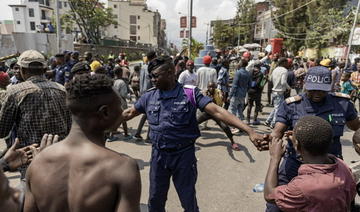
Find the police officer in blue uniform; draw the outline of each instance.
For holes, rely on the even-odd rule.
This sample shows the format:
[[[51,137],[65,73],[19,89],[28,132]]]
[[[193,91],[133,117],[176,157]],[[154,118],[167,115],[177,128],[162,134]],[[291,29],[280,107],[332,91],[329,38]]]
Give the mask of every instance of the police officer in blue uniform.
[[[55,76],[55,77],[54,81],[58,83],[63,85],[71,80],[71,70],[68,65],[65,61],[65,55],[61,53],[55,55],[57,65],[53,72]]]
[[[195,188],[197,177],[197,161],[195,155],[195,141],[200,135],[196,117],[196,110],[199,109],[234,127],[244,130],[249,136],[254,145],[260,150],[267,145],[267,141],[263,141],[265,137],[259,134],[224,109],[215,105],[209,97],[202,95],[199,89],[195,87],[191,88],[193,93],[186,92],[184,87],[176,81],[175,71],[175,67],[171,58],[166,56],[156,58],[149,63],[148,71],[155,88],[149,90],[136,102],[134,106],[123,113],[124,117],[129,120],[142,113],[147,115],[147,119],[150,126],[150,138],[153,144],[152,149],[150,176],[150,190],[148,207],[150,212],[161,212],[165,211],[165,204],[170,183],[170,178],[172,178],[182,206],[186,212],[195,212],[199,211],[197,204]]]
[[[296,123],[300,118],[308,115],[312,115],[320,117],[326,120],[332,125],[333,133],[333,142],[329,150],[329,153],[335,155],[337,157],[342,158],[342,150],[340,140],[340,138],[343,134],[345,125],[350,129],[354,131],[360,128],[360,122],[355,108],[348,95],[340,93],[330,93],[331,89],[331,73],[327,68],[318,66],[309,69],[305,79],[305,93],[287,99],[280,105],[276,120],[276,125],[270,137],[275,138],[282,138],[285,132],[285,131],[293,129]],[[287,152],[284,156],[278,172],[279,185],[284,185],[291,181],[291,179],[297,176],[298,170],[301,164],[301,160],[297,155],[291,142],[288,140]],[[267,211],[280,211],[276,205],[272,204],[267,204]]]

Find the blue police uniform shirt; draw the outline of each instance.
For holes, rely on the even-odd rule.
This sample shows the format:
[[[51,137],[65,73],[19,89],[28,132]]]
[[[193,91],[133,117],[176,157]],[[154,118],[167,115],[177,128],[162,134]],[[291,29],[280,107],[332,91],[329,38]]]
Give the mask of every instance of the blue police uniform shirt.
[[[280,105],[277,116],[276,122],[280,122],[286,124],[291,131],[293,129],[297,121],[301,118],[308,115],[314,115],[322,118],[326,120],[331,124],[333,131],[333,142],[329,152],[334,155],[340,157],[342,156],[340,138],[343,134],[345,124],[349,121],[355,120],[357,117],[357,112],[353,104],[349,99],[341,97],[337,97],[334,93],[329,93],[323,103],[317,103],[311,102],[309,98],[305,94],[301,94],[301,100],[293,102],[289,104],[285,101]],[[290,149],[292,146],[290,143]]]
[[[57,66],[54,70],[55,76],[55,82],[56,82],[63,85],[67,82],[69,82],[71,78],[71,70],[67,64],[65,64],[61,66]]]
[[[159,149],[174,149],[179,150],[193,144],[200,135],[196,117],[196,111],[198,107],[202,112],[207,104],[211,103],[212,99],[201,94],[201,92],[198,88],[194,88],[194,97],[196,101],[196,106],[192,103],[190,101],[189,97],[185,94],[183,86],[181,84],[177,83],[175,88],[170,91],[161,91],[158,89],[152,89],[148,91],[143,95],[140,98],[134,105],[136,110],[141,113],[145,113],[150,127],[150,138],[153,142],[153,146]]]

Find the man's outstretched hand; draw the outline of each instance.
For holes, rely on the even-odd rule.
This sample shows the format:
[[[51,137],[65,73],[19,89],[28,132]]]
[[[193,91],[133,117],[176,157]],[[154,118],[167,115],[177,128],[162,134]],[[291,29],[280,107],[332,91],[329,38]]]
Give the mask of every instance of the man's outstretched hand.
[[[59,140],[59,136],[57,135],[53,136],[52,134],[44,134],[44,135],[41,141],[40,146],[41,147],[36,147],[30,146],[32,154],[32,158],[33,158],[37,155],[43,150],[47,147],[53,144],[58,142]]]
[[[10,171],[14,171],[23,165],[25,165],[29,163],[31,161],[32,157],[32,153],[31,149],[34,148],[35,148],[39,145],[35,144],[25,147],[17,149],[18,145],[19,147],[20,142],[18,138],[16,138],[14,143],[8,150],[4,156],[4,160],[5,160],[9,167]]]
[[[250,134],[249,133],[249,137],[251,141],[258,150],[261,151],[268,150],[269,148],[269,141],[267,139],[267,135],[262,135],[255,132]]]

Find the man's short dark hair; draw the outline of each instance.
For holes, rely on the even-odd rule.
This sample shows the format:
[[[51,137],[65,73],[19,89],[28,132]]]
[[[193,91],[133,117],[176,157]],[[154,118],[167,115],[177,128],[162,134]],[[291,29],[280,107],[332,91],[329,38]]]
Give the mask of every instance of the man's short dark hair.
[[[238,68],[244,68],[248,66],[248,61],[244,59],[241,59],[238,65]]]
[[[146,54],[148,55],[146,55],[149,62],[153,59],[157,57],[157,55],[155,51],[151,51]]]
[[[116,76],[121,75],[123,74],[123,70],[122,67],[118,66],[116,66],[113,71],[114,71],[114,73]]]
[[[287,66],[288,64],[288,62],[287,58],[283,57],[281,57],[280,59],[279,57],[278,64],[280,66]]]
[[[104,74],[93,74],[95,75],[87,74],[83,74],[78,76],[69,82],[66,86],[67,95],[67,99],[75,100],[85,98],[89,98],[96,95],[108,94],[113,92],[112,85],[113,87],[113,80],[108,77]]]
[[[301,147],[312,155],[317,156],[323,155],[327,153],[332,142],[333,133],[330,123],[323,119],[319,117],[315,116],[305,116],[298,121],[294,129],[294,133],[297,141],[299,142]]]

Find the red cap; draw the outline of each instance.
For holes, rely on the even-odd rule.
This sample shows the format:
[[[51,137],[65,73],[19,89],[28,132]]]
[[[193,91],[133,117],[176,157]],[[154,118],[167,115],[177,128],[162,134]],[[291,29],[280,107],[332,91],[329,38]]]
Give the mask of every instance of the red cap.
[[[194,61],[190,60],[188,60],[186,64],[187,65],[194,65]]]
[[[209,65],[207,64],[211,64],[212,60],[212,57],[207,55],[208,56],[204,56],[203,59],[203,63]]]
[[[287,58],[289,68],[290,67],[293,65],[293,60],[291,58]]]
[[[9,84],[10,79],[8,73],[0,71],[0,85],[5,85]]]
[[[244,58],[250,58],[251,57],[251,53],[247,51],[248,52],[244,52],[243,55]]]

